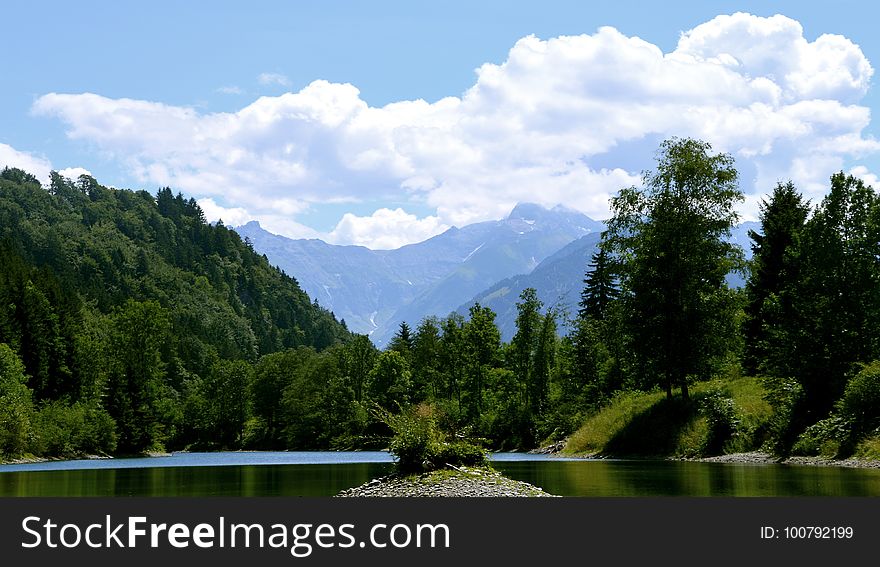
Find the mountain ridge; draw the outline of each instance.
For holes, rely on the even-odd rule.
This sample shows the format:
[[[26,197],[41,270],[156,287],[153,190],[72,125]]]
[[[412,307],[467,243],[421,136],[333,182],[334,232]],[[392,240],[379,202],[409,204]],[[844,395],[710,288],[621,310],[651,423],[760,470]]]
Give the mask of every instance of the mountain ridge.
[[[330,244],[318,239],[292,239],[270,233],[253,221],[234,229],[282,270],[295,278],[309,295],[344,321],[352,331],[369,335],[377,345],[384,345],[396,331],[400,321],[414,322],[427,315],[445,315],[483,289],[501,279],[533,269],[545,258],[579,237],[601,230],[603,224],[562,205],[550,209],[531,203],[520,203],[503,219],[451,228],[422,242],[411,244],[392,250],[372,250],[363,246]]]

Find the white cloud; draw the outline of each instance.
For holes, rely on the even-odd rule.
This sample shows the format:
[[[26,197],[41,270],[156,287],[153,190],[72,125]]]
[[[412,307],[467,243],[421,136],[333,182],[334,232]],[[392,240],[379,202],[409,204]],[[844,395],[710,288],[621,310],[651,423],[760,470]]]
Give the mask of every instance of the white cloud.
[[[49,173],[52,169],[51,163],[46,159],[27,152],[19,151],[12,147],[6,144],[0,143],[0,171],[5,167],[16,168],[23,170],[35,176],[43,183],[49,183]]]
[[[865,183],[877,189],[880,189],[880,177],[876,174],[872,172],[866,167],[861,164],[850,169],[848,173],[860,179]]]
[[[92,176],[92,173],[88,170],[84,168],[80,167],[72,167],[59,170],[58,173],[64,177],[75,181],[82,175]]]
[[[810,42],[797,21],[781,16],[766,18],[738,14],[717,17],[681,35],[677,48],[669,54],[648,42],[605,26],[592,35],[566,36],[543,40],[529,35],[515,43],[503,64],[486,63],[478,69],[476,83],[463,94],[434,102],[402,101],[379,107],[368,106],[355,86],[316,80],[298,92],[260,98],[236,112],[208,114],[155,102],[107,98],[92,94],[48,94],[35,101],[34,112],[61,118],[71,138],[91,142],[126,165],[141,181],[177,187],[202,198],[219,198],[291,232],[304,232],[294,217],[305,208],[332,201],[408,200],[435,208],[436,213],[421,220],[403,211],[380,210],[369,217],[345,216],[331,234],[335,242],[384,247],[421,238],[444,226],[501,217],[518,201],[533,201],[548,205],[562,203],[600,219],[608,215],[608,197],[623,186],[638,183],[639,171],[649,166],[659,140],[671,136],[695,136],[736,157],[743,174],[747,216],[753,216],[757,195],[771,190],[777,180],[793,179],[814,201],[826,189],[828,176],[850,160],[878,152],[880,143],[862,134],[870,119],[869,109],[858,104],[868,89],[873,70],[859,47],[840,35],[823,35]],[[287,78],[264,73],[259,82],[289,86]]]
[[[450,227],[442,223],[437,216],[430,216],[420,219],[400,208],[393,209],[382,208],[375,211],[371,216],[365,217],[346,213],[332,232],[325,237],[326,241],[332,243],[361,245],[376,249],[394,249],[407,244],[421,241],[436,235]]]
[[[240,207],[225,207],[216,203],[214,199],[208,198],[203,198],[198,200],[199,207],[201,208],[208,222],[215,222],[222,219],[224,225],[229,226],[240,226],[246,224],[248,221],[253,220],[253,216],[245,209]]]
[[[265,86],[274,85],[278,85],[286,87],[290,86],[290,80],[285,75],[278,73],[274,73],[264,72],[257,76],[258,83]]]
[[[241,226],[253,220],[259,220],[263,228],[275,234],[283,234],[293,238],[321,238],[326,239],[326,235],[319,233],[313,229],[296,222],[282,209],[275,213],[267,213],[260,215],[259,219],[245,208],[239,207],[225,207],[209,197],[199,199],[198,203],[208,222],[215,222],[222,220],[224,225],[234,227]]]
[[[233,86],[223,86],[216,89],[217,92],[222,94],[239,95],[244,93],[243,89],[237,86],[231,85]]]

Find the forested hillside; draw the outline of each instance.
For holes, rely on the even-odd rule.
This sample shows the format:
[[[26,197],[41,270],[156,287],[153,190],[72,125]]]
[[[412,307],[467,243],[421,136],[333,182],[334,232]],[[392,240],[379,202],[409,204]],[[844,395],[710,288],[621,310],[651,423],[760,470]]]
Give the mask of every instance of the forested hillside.
[[[246,403],[247,383],[235,384],[237,372],[256,362],[260,356],[295,347],[322,349],[349,340],[349,332],[327,311],[312,303],[295,280],[273,267],[234,232],[221,225],[208,225],[197,203],[165,188],[155,194],[103,187],[86,175],[73,182],[53,172],[48,189],[24,171],[6,168],[0,175],[0,424],[0,453],[7,455],[27,453],[53,455],[86,452],[134,452],[181,446],[202,438],[224,439],[222,420],[233,419],[234,405]]]

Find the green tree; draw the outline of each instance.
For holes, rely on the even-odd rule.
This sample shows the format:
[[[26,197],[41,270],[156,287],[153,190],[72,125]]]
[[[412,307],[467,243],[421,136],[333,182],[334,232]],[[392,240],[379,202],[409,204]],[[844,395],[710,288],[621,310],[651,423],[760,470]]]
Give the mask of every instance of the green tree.
[[[412,331],[409,325],[406,321],[401,321],[397,332],[390,342],[389,347],[390,350],[394,350],[400,353],[409,361],[413,347],[413,340]]]
[[[532,407],[530,396],[534,390],[532,386],[535,363],[534,353],[540,335],[541,319],[540,310],[543,304],[537,297],[537,291],[533,288],[525,288],[520,295],[520,301],[516,303],[517,313],[516,324],[517,330],[511,342],[513,359],[512,367],[520,382],[525,384],[523,406]]]
[[[484,307],[477,303],[469,309],[469,319],[465,324],[463,330],[463,336],[465,348],[465,382],[466,396],[464,396],[465,408],[465,417],[471,423],[476,422],[484,411],[484,397],[489,373],[500,361],[500,332],[495,323],[495,314],[489,307]]]
[[[520,300],[517,304],[516,332],[511,343],[511,367],[521,385],[520,391],[522,396],[520,402],[522,410],[517,422],[521,429],[516,435],[524,445],[532,445],[535,441],[535,423],[544,401],[542,369],[537,356],[538,346],[543,340],[542,326],[543,319],[540,313],[543,304],[537,297],[535,288],[526,288],[521,292]]]
[[[440,323],[436,317],[432,316],[423,319],[417,327],[413,342],[412,363],[412,374],[414,399],[416,403],[426,400],[439,400],[444,397],[446,389],[442,381],[442,375],[440,367],[441,347],[441,340]]]
[[[372,371],[369,376],[369,398],[383,408],[394,412],[410,403],[411,379],[411,375],[407,361],[398,351],[389,350],[380,354]]]
[[[167,314],[158,303],[129,300],[113,317],[114,326],[111,341],[114,364],[110,375],[107,408],[119,427],[118,447],[122,452],[135,453],[162,447],[167,431],[160,412],[162,397],[166,394],[165,375],[166,365],[161,356],[162,348],[166,341],[170,325]]]
[[[770,369],[779,378],[792,377],[803,387],[803,399],[791,421],[795,430],[824,418],[843,392],[848,379],[857,371],[859,363],[867,363],[880,357],[877,330],[880,326],[880,227],[880,197],[872,188],[853,176],[837,173],[831,177],[831,189],[804,227],[793,251],[791,264],[797,271],[779,295],[780,323],[771,335]]]
[[[370,372],[373,368],[379,352],[366,335],[354,335],[352,339],[344,348],[342,352],[342,370],[347,379],[348,384],[354,393],[355,400],[359,403],[363,401],[365,388]]]
[[[220,360],[212,367],[204,384],[204,398],[206,402],[206,412],[210,417],[211,437],[217,445],[227,448],[237,448],[241,447],[245,424],[251,415],[250,399],[248,395],[251,381],[252,369],[246,361],[240,360],[232,361]]]
[[[464,319],[459,313],[452,313],[441,321],[440,356],[440,367],[443,380],[445,398],[455,404],[455,418],[459,418],[462,408],[462,392],[465,380],[465,373],[466,367],[464,360],[466,347],[463,333]]]
[[[656,171],[643,174],[643,187],[624,188],[611,201],[612,214],[605,236],[610,251],[616,255],[632,351],[642,370],[664,388],[671,399],[673,387],[680,387],[684,400],[689,399],[688,382],[696,377],[707,377],[715,362],[725,355],[735,334],[734,297],[725,284],[725,275],[742,263],[742,252],[723,239],[739,219],[733,205],[744,199],[737,185],[738,176],[732,156],[712,153],[708,143],[691,139],[673,139],[662,142],[658,155]]]
[[[769,199],[761,202],[760,209],[761,232],[749,231],[749,237],[753,240],[750,278],[746,285],[747,303],[745,308],[744,337],[745,341],[744,366],[747,372],[754,373],[765,364],[768,346],[768,330],[778,327],[781,322],[774,317],[781,311],[777,303],[781,292],[792,284],[796,275],[791,262],[791,254],[809,213],[809,206],[791,181],[785,184],[778,183]]]
[[[611,305],[619,296],[619,290],[616,284],[612,261],[608,252],[604,246],[600,246],[599,250],[593,254],[584,282],[585,286],[581,294],[578,314],[580,318],[590,317],[603,322]]]
[[[34,430],[32,425],[33,415],[32,393],[26,384],[27,378],[24,372],[24,366],[18,357],[6,343],[0,343],[0,456],[7,458],[14,458],[26,452],[33,443]]]
[[[542,417],[548,408],[549,389],[556,366],[556,360],[558,341],[556,318],[556,312],[551,308],[543,315],[535,349],[534,364],[529,396],[532,414],[537,417]]]

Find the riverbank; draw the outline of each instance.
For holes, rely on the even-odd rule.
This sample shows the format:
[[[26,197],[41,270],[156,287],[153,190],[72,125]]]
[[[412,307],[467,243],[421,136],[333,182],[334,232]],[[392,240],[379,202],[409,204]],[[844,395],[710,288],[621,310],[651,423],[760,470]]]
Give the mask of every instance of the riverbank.
[[[821,457],[795,456],[780,458],[764,452],[754,451],[755,452],[736,453],[696,459],[685,459],[703,462],[757,464],[779,464],[788,465],[821,466],[880,469],[880,460],[857,459],[853,458],[845,459],[832,459]]]
[[[510,479],[495,470],[483,467],[475,468],[457,467],[453,469],[446,469],[418,475],[403,475],[395,474],[372,480],[359,486],[339,492],[338,497],[553,497],[540,488],[527,483]]]
[[[172,453],[164,452],[147,452],[142,454],[130,455],[117,455],[117,456],[102,454],[103,455],[87,454],[59,457],[39,457],[31,455],[13,459],[0,459],[0,465],[33,464],[39,463],[82,460],[110,460],[120,458],[141,458],[164,457],[171,456]]]

